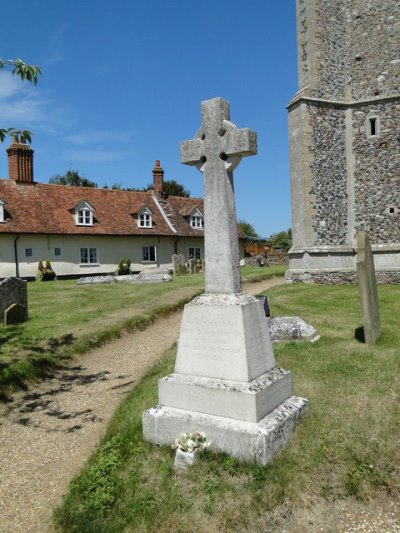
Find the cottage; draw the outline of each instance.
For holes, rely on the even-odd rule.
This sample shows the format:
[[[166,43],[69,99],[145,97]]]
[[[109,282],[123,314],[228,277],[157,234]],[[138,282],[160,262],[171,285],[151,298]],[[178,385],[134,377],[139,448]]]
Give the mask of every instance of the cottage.
[[[0,179],[0,279],[15,276],[29,279],[36,275],[38,260],[50,259],[58,277],[93,275],[114,272],[120,257],[131,259],[131,270],[136,271],[170,265],[172,254],[177,253],[196,258],[204,257],[204,208],[203,199],[168,196],[163,193],[163,170],[157,160],[153,172],[153,190],[146,192],[137,192],[46,184],[33,181],[33,151],[30,146],[15,139],[7,150],[9,163],[9,179]]]

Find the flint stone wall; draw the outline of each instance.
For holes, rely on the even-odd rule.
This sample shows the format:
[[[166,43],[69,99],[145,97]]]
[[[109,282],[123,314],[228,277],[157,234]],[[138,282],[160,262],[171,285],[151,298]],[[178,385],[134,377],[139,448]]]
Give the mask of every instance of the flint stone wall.
[[[320,250],[321,262],[314,258],[312,269],[326,269],[326,255],[323,246],[355,246],[357,231],[366,231],[372,244],[400,244],[400,183],[398,172],[400,165],[400,55],[398,49],[400,35],[399,0],[368,1],[364,0],[297,0],[297,21],[299,76],[299,92],[289,106],[289,112],[293,237],[293,250],[299,253],[300,261],[290,263],[292,269],[307,269],[307,249]],[[392,261],[386,266],[388,273],[378,277],[392,282],[399,276],[395,273],[398,263],[395,251]],[[323,272],[314,279],[335,279],[336,274],[329,276]],[[376,118],[374,135],[371,131],[370,118]],[[349,274],[344,272],[340,279],[350,279]],[[332,263],[332,272],[340,265]],[[341,255],[339,248],[335,253]]]
[[[358,276],[356,271],[352,272],[347,272],[333,271],[329,272],[307,273],[307,283],[312,283],[322,285],[349,285],[358,283]],[[376,278],[377,284],[394,285],[400,284],[400,271],[378,271],[376,274]],[[304,274],[291,273],[291,282],[305,282]]]

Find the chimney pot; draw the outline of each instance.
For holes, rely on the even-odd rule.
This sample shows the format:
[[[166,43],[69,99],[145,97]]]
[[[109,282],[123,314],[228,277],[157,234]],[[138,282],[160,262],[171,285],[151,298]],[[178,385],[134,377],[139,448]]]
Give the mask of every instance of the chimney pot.
[[[18,140],[15,136],[12,143],[7,150],[9,167],[9,179],[11,179],[18,183],[33,184],[33,156],[34,152],[24,139],[24,142],[18,142]]]
[[[153,169],[153,188],[157,196],[161,196],[163,192],[163,181],[164,171],[161,166],[159,160],[155,160],[155,165]]]

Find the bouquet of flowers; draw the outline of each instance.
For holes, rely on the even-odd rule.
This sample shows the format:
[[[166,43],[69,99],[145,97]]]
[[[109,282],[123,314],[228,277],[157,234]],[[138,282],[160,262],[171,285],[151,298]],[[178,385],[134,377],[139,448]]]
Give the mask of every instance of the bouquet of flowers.
[[[178,449],[184,452],[192,452],[198,449],[203,450],[210,446],[210,442],[206,442],[206,435],[202,432],[196,432],[192,433],[183,433],[172,445],[172,449]]]

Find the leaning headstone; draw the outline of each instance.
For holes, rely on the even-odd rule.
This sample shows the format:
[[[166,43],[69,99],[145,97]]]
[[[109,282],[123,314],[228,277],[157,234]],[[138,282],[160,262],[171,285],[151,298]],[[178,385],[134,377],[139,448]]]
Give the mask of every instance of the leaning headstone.
[[[143,430],[145,439],[158,444],[171,444],[180,434],[199,431],[204,433],[214,449],[222,451],[243,460],[267,464],[277,450],[286,443],[296,424],[305,411],[308,400],[292,396],[292,380],[290,372],[277,368],[262,304],[256,298],[241,292],[238,239],[233,186],[233,171],[243,156],[256,154],[256,134],[250,130],[237,128],[230,120],[229,103],[219,98],[202,102],[202,125],[194,140],[181,143],[181,159],[183,163],[195,165],[204,173],[205,189],[205,254],[207,265],[205,276],[205,292],[185,306],[174,373],[159,380],[159,405],[143,413]]]
[[[368,236],[366,232],[362,231],[357,233],[357,267],[359,288],[365,343],[374,343],[380,336],[381,332],[381,328],[378,297],[373,254],[370,245]]]
[[[13,304],[7,308],[4,313],[4,323],[6,326],[11,325],[18,324],[26,321],[27,311],[26,307],[20,304]]]
[[[25,308],[25,320],[28,320],[28,305],[27,282],[19,278],[14,277],[12,278],[8,278],[0,282],[0,320],[3,320],[5,312],[12,304],[19,304]]]

